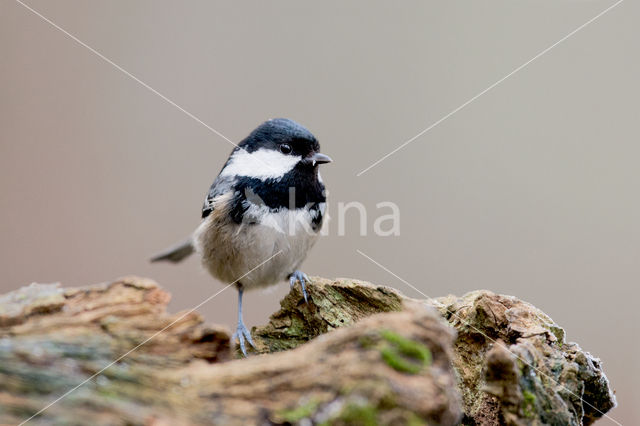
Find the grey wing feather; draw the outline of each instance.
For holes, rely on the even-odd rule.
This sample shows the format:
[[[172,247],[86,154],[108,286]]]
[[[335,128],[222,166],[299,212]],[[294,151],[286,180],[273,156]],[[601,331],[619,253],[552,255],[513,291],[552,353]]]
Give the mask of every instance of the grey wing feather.
[[[193,242],[191,237],[186,240],[158,254],[151,258],[151,262],[164,261],[168,261],[176,263],[179,262],[194,252]]]
[[[230,190],[233,185],[233,179],[229,178],[222,178],[218,177],[211,186],[207,195],[205,199],[204,204],[202,210],[202,219],[206,218],[214,209],[213,202],[215,198],[221,195]]]

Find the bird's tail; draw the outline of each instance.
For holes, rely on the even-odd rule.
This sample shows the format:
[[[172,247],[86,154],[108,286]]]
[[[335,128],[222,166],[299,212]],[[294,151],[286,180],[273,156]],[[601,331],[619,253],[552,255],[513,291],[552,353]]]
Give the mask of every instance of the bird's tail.
[[[159,253],[151,258],[151,262],[164,261],[169,261],[175,263],[179,262],[194,252],[193,241],[191,237],[186,240],[160,253]]]

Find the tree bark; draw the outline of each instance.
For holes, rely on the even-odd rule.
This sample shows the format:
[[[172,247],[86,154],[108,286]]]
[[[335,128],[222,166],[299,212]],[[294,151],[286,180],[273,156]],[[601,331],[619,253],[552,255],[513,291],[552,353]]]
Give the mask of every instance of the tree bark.
[[[329,280],[318,278],[309,287],[309,303],[305,303],[297,286],[281,302],[281,309],[272,315],[268,323],[252,330],[257,349],[245,360],[231,346],[226,328],[205,325],[197,312],[166,314],[169,295],[150,280],[130,276],[105,285],[73,289],[34,284],[0,297],[0,424],[16,424],[35,416],[30,422],[46,424],[415,424],[590,424],[616,404],[599,361],[573,343],[564,343],[564,331],[541,311],[512,297],[477,290],[464,296],[425,300],[409,299],[394,289],[353,280]]]

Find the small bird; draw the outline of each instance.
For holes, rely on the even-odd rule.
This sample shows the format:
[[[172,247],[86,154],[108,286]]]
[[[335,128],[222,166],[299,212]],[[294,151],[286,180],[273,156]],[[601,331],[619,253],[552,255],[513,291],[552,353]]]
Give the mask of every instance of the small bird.
[[[309,250],[315,243],[322,225],[326,207],[326,191],[317,166],[333,161],[321,152],[318,141],[310,131],[290,119],[279,118],[264,122],[237,145],[210,188],[202,209],[202,222],[188,239],[152,258],[152,262],[161,261],[178,262],[195,252],[211,275],[225,283],[234,284],[238,291],[238,324],[231,340],[238,340],[242,353],[247,356],[245,340],[255,348],[251,335],[242,319],[242,299],[244,291],[273,285],[289,279],[290,286],[300,282],[305,302],[308,298],[305,285],[310,282],[308,276],[299,269]]]

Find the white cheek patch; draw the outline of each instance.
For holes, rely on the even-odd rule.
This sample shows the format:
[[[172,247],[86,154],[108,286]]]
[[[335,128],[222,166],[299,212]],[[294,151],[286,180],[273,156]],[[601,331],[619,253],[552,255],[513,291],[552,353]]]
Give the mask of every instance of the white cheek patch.
[[[286,155],[275,150],[265,149],[259,149],[250,153],[241,148],[232,155],[228,164],[220,173],[220,177],[244,176],[263,180],[271,178],[274,179],[280,178],[293,169],[302,158],[299,156]]]

